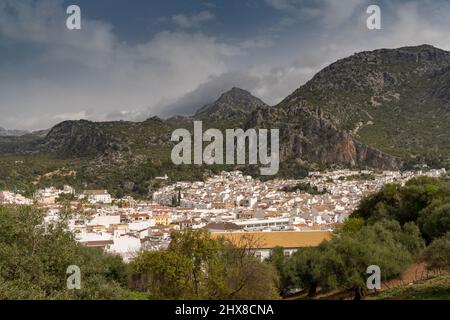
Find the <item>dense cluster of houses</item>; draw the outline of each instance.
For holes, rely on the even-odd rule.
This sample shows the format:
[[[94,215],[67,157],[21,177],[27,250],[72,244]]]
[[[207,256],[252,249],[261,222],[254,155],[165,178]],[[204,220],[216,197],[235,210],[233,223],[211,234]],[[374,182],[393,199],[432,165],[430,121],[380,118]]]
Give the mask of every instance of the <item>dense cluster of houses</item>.
[[[4,191],[0,191],[0,203],[3,204],[8,204],[27,205],[31,205],[33,202],[33,200],[27,198],[20,194],[16,192]]]
[[[121,255],[125,261],[129,261],[142,249],[157,250],[165,248],[169,245],[172,233],[186,228],[206,229],[215,237],[224,237],[238,245],[242,244],[244,239],[252,238],[252,250],[262,259],[267,258],[274,247],[281,246],[285,248],[285,253],[290,254],[300,247],[317,245],[323,240],[328,238],[336,225],[343,222],[357,206],[362,197],[378,190],[386,183],[394,182],[402,184],[416,176],[424,175],[436,177],[446,173],[444,169],[424,172],[402,172],[390,171],[380,172],[343,170],[328,172],[311,172],[307,178],[300,180],[285,180],[279,179],[263,182],[238,172],[223,172],[202,182],[180,182],[163,187],[155,192],[151,201],[136,200],[128,196],[122,199],[113,199],[107,190],[83,190],[78,195],[72,187],[65,185],[63,189],[49,188],[39,190],[34,194],[33,199],[28,199],[17,193],[6,191],[0,191],[0,203],[28,205],[34,203],[47,210],[48,214],[46,219],[48,223],[58,218],[61,205],[57,200],[64,195],[69,197],[73,212],[68,222],[68,226],[80,243],[90,247],[99,247],[109,252]],[[282,191],[302,183],[308,183],[321,192],[312,194],[294,188],[292,192]]]
[[[64,195],[71,195],[75,199],[82,200],[86,200],[87,203],[94,204],[112,204],[112,198],[107,190],[86,190],[76,196],[75,189],[68,185],[64,185],[63,189],[59,189],[52,187],[41,189],[35,192],[32,198],[26,198],[17,192],[4,191],[0,191],[0,203],[7,204],[29,205],[35,202],[40,205],[49,205],[56,204],[59,198]]]
[[[342,170],[323,173],[317,172],[311,172],[308,178],[300,180],[287,180],[277,179],[264,182],[256,180],[249,176],[243,176],[241,172],[224,172],[203,182],[181,182],[162,188],[153,194],[153,200],[157,203],[163,205],[170,205],[178,196],[180,206],[187,209],[210,212],[218,219],[243,226],[247,229],[256,230],[273,229],[282,230],[290,228],[297,230],[308,229],[312,227],[327,229],[338,223],[342,223],[356,208],[363,197],[380,189],[384,184],[394,182],[402,184],[415,176],[425,175],[437,177],[445,173],[445,168],[441,170],[430,170],[426,172],[410,172],[386,171],[376,174],[370,171],[358,171]],[[294,192],[283,192],[285,186],[293,186],[300,183],[309,183],[320,191],[327,190],[322,194],[311,194],[298,190]],[[192,216],[189,225],[195,227],[202,223],[201,216]],[[373,179],[348,179],[364,175]],[[222,214],[212,213],[218,210],[223,210]],[[196,217],[198,222],[194,223]]]

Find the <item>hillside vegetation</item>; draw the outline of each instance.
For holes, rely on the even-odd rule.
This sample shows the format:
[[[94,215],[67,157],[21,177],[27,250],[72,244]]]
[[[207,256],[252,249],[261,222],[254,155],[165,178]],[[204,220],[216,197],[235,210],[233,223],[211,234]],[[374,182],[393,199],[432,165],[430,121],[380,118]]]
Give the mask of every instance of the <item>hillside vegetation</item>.
[[[280,277],[280,295],[287,295],[290,291],[301,288],[308,291],[308,297],[315,297],[320,289],[321,296],[334,291],[350,292],[354,299],[363,299],[368,293],[366,284],[367,276],[366,271],[368,266],[380,266],[382,282],[398,278],[415,262],[424,261],[430,269],[450,270],[450,212],[447,207],[450,202],[450,181],[426,178],[412,179],[403,187],[395,184],[387,185],[377,193],[367,197],[362,201],[359,207],[352,215],[335,233],[334,237],[329,241],[325,241],[318,247],[299,250],[290,257],[285,257],[281,248],[272,255],[271,262],[277,269]],[[439,293],[446,294],[447,287],[442,289],[436,288]],[[344,299],[349,294],[341,294]]]

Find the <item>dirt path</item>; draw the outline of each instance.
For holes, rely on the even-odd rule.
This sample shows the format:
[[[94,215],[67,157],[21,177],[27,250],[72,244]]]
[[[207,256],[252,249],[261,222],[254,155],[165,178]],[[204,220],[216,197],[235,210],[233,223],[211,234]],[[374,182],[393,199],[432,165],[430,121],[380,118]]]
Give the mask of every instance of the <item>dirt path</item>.
[[[383,290],[406,286],[418,281],[425,280],[436,276],[442,273],[438,270],[432,270],[434,271],[427,270],[425,263],[415,263],[407,269],[403,275],[399,278],[384,282],[382,282],[381,286]]]
[[[383,291],[395,288],[407,286],[419,281],[428,279],[437,276],[443,273],[438,270],[428,271],[425,263],[415,263],[406,270],[401,277],[392,280],[386,281],[381,283],[381,291]],[[321,294],[320,292],[313,298],[319,300],[331,300],[352,299],[353,295],[353,291],[351,290],[344,291],[340,290],[333,290],[335,291]],[[287,299],[297,299],[301,297],[305,297],[307,295],[302,292],[302,294],[295,295]],[[373,291],[367,292],[370,295]],[[369,295],[368,297],[366,298],[371,299]]]

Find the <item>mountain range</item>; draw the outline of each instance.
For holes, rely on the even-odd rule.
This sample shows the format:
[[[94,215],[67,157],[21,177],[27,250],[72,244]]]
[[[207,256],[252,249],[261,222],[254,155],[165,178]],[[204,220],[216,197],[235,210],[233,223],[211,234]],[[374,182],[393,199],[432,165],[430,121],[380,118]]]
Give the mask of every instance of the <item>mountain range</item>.
[[[329,65],[275,106],[270,106],[244,89],[234,88],[220,96],[218,100],[202,107],[191,117],[176,116],[166,120],[153,117],[141,122],[116,121],[110,122],[95,122],[84,120],[62,122],[46,132],[31,133],[13,137],[0,137],[0,154],[4,157],[52,157],[74,162],[81,158],[101,169],[103,164],[110,166],[108,172],[121,169],[124,165],[135,166],[146,163],[160,164],[170,160],[170,151],[173,145],[169,137],[176,128],[192,128],[193,120],[202,120],[205,126],[219,128],[280,128],[280,157],[282,162],[294,162],[309,166],[335,166],[359,168],[398,169],[409,165],[426,163],[431,166],[448,166],[450,153],[450,53],[428,45],[395,49],[384,49],[358,53]]]
[[[0,137],[7,136],[21,136],[29,133],[29,132],[24,130],[6,129],[2,127],[0,127]]]

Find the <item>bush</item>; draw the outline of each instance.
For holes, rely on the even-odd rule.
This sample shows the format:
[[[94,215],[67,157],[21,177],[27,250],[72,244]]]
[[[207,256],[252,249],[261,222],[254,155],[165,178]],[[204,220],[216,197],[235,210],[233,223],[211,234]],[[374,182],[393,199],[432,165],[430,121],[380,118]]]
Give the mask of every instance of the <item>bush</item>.
[[[63,219],[55,223],[44,223],[44,216],[43,212],[32,207],[0,207],[0,299],[114,299],[127,298],[128,294],[124,287],[127,278],[126,267],[121,258],[104,253],[100,250],[81,246],[66,229],[67,225]],[[81,290],[67,290],[67,269],[71,264],[80,267],[81,273]]]
[[[433,241],[430,246],[428,246],[424,253],[423,257],[428,264],[429,268],[434,269],[432,268],[445,269],[450,269],[450,231],[446,235]]]
[[[238,247],[220,240],[212,239],[206,230],[186,230],[174,235],[170,245],[166,250],[141,252],[131,265],[132,290],[148,293],[146,294],[155,299],[272,299],[277,298],[277,278],[275,270],[271,266],[256,259],[246,248]]]

